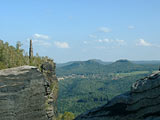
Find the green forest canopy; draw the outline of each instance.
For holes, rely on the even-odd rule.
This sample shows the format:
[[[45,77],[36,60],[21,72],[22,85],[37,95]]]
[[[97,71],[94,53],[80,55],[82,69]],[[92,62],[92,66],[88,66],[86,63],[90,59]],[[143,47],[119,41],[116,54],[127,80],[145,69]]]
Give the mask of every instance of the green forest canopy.
[[[36,66],[39,68],[40,68],[40,65],[44,62],[49,59],[46,55],[46,57],[40,57],[37,52],[36,56],[32,56],[34,57],[30,60],[29,61],[29,57],[27,53],[28,52],[23,51],[25,50],[21,48],[22,45],[20,41],[17,42],[16,47],[15,47],[11,45],[10,46],[8,42],[3,42],[3,40],[0,40],[0,69],[2,69],[14,67],[25,65],[29,65]]]

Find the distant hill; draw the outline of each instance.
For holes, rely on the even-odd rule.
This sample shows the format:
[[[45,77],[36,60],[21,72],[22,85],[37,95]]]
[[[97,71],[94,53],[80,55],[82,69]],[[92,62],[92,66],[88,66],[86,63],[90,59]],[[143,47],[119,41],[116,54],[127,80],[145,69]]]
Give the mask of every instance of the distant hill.
[[[140,71],[144,70],[151,71],[156,69],[157,71],[159,66],[159,65],[154,62],[134,62],[127,60],[122,59],[112,63],[113,62],[106,62],[106,63],[100,60],[94,59],[93,60],[83,61],[76,61],[70,62],[63,64],[59,65],[56,70],[57,74],[57,76],[67,75],[76,74],[97,74],[114,73],[129,72],[136,71]],[[138,63],[140,64],[135,64]],[[149,64],[144,64],[147,63]]]
[[[61,75],[78,74],[90,74],[102,72],[104,65],[101,64],[93,60],[89,60],[87,61],[80,61],[74,62],[70,64],[60,67],[57,68],[57,74],[58,76]]]
[[[124,72],[129,72],[139,70],[141,67],[142,69],[142,66],[137,64],[135,64],[128,60],[125,60],[121,59],[123,60],[118,60],[115,62],[109,65],[106,65],[105,69],[106,67],[105,71],[106,70],[110,72],[117,72],[115,73],[119,72],[117,73]]]
[[[108,65],[114,62],[106,62],[99,59],[91,59],[91,60],[103,65]]]
[[[143,65],[146,64],[144,65],[149,64],[158,64],[156,65],[160,64],[160,60],[153,60],[147,61],[143,60],[145,61],[129,61],[135,64],[139,64]],[[71,62],[61,63],[56,63],[56,66],[57,68],[62,67],[69,65],[73,63],[82,62],[86,62],[84,61],[69,61]],[[104,65],[108,65],[113,63],[115,62],[109,62],[103,61],[99,59],[91,59],[91,61],[94,61],[100,64]],[[117,60],[116,62],[123,62],[121,60]],[[130,60],[125,60],[128,61]]]
[[[57,68],[66,66],[70,65],[74,63],[83,62],[87,62],[85,61],[69,61],[71,62],[61,63],[56,63],[56,66]],[[112,63],[114,62],[106,62],[99,59],[92,59],[87,61],[93,61],[103,65],[107,65]]]
[[[76,62],[81,62],[79,61],[69,61],[71,62],[63,63],[56,63],[56,66],[57,68],[67,66]]]

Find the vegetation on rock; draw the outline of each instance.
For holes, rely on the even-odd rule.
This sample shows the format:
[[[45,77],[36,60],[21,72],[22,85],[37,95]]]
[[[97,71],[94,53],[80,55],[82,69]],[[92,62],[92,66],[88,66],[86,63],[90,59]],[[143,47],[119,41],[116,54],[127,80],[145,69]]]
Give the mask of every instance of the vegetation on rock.
[[[6,42],[4,43],[1,39],[0,42],[0,69],[4,69],[9,68],[20,66],[26,65],[37,66],[39,69],[40,67],[40,65],[48,59],[50,59],[46,56],[47,57],[40,57],[37,52],[36,56],[32,56],[34,57],[32,59],[30,63],[29,61],[29,57],[27,53],[28,52],[23,51],[25,50],[21,48],[22,45],[20,41],[17,42],[16,47],[15,47],[11,45],[10,46],[8,42]]]
[[[58,119],[56,120],[74,120],[75,118],[74,114],[70,112],[66,112],[63,114],[59,114]]]

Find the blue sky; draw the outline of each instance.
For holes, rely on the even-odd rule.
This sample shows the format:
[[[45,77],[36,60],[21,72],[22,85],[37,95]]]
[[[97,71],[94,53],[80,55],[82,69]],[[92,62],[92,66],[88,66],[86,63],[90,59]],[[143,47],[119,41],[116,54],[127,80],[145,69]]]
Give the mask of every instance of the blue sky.
[[[160,0],[1,0],[0,3],[1,7],[0,8],[0,39],[10,43],[11,45],[15,45],[17,41],[21,41],[23,44],[23,48],[28,51],[29,38],[33,40],[34,49],[34,53],[38,53],[42,56],[48,56],[54,59],[58,63],[77,60],[98,59],[106,61],[114,61],[118,59],[141,60],[160,60],[159,50],[160,52],[160,6]]]

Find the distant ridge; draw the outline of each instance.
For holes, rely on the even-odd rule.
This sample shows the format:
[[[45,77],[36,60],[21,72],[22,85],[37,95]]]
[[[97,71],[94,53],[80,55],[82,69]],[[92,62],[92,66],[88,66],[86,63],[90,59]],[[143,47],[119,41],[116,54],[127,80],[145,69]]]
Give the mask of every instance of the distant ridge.
[[[57,68],[66,66],[71,64],[75,62],[81,62],[79,61],[69,61],[71,62],[61,63],[56,63],[56,66]]]
[[[126,63],[131,62],[129,60],[125,59],[121,59],[116,61],[117,62]]]
[[[145,61],[132,61],[133,63],[138,64],[160,64],[160,60],[153,60],[147,61],[143,60]]]
[[[147,71],[154,70],[150,68],[153,68],[158,70],[159,65],[156,61],[156,63],[149,62],[145,64],[143,63],[145,62],[140,62],[137,64],[135,64],[139,62],[134,62],[133,62],[126,59],[122,59],[118,60],[115,62],[109,62],[103,63],[103,61],[95,59],[91,59],[93,60],[81,61],[75,61],[62,64],[58,66],[56,70],[58,75],[56,76],[64,74],[62,75],[79,74],[88,74],[111,73],[115,73],[130,72],[134,71],[149,70]]]
[[[99,59],[92,59],[90,60],[100,63],[98,64],[107,65],[112,63],[114,62],[106,62]]]
[[[103,70],[104,65],[101,64],[93,60],[90,60],[86,61],[76,61],[64,66],[60,67],[57,68],[57,75],[61,75],[59,74],[63,73],[63,75],[69,75],[70,73],[75,74],[91,74],[95,73],[100,72]]]
[[[72,61],[64,63],[56,63],[57,68],[66,66],[70,65],[74,63],[79,63],[80,62],[80,63],[89,61],[96,62],[103,65],[107,65],[112,63],[114,62],[106,62],[99,59],[89,59],[91,60],[84,61]]]
[[[122,72],[127,72],[136,71],[136,69],[141,68],[141,65],[135,64],[130,61],[126,59],[122,59],[118,60],[115,62],[111,64],[106,66],[106,69],[113,72],[119,72],[117,73]]]
[[[135,66],[136,64],[131,61],[130,61],[126,59],[119,59],[121,60],[117,60],[117,61],[110,64],[109,66],[119,66],[117,67],[122,66]]]
[[[142,64],[140,65],[145,64],[145,65],[148,64],[160,64],[160,60],[146,60],[136,61],[132,61],[125,59],[121,59],[116,61],[117,62],[130,62],[136,64]],[[86,62],[84,61],[68,61],[70,62],[62,63],[56,63],[56,66],[57,68],[62,67],[69,65],[73,63],[82,62]],[[91,59],[86,61],[94,61],[100,64],[104,65],[108,65],[113,63],[115,63],[111,61],[109,62],[103,61],[99,59]]]

